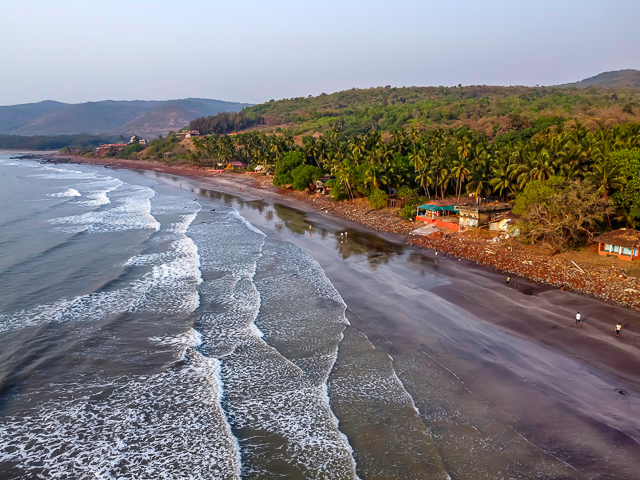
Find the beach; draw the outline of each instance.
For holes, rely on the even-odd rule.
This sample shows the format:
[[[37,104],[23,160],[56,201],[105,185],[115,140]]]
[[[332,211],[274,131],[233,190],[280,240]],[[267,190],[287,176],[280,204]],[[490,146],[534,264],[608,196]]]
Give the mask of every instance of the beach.
[[[300,356],[300,345],[285,338],[308,337],[309,345],[324,341],[329,330],[312,328],[317,314],[330,306],[310,289],[288,298],[289,282],[326,275],[346,306],[346,320],[334,361],[325,380],[327,397],[341,433],[346,436],[359,478],[550,479],[635,479],[640,468],[640,353],[640,313],[513,275],[508,287],[503,273],[457,258],[407,244],[407,235],[381,232],[256,185],[249,176],[224,175],[205,177],[189,169],[167,171],[155,164],[139,165],[119,162],[103,171],[130,174],[119,168],[135,168],[146,184],[158,182],[157,192],[178,192],[188,205],[210,201],[236,211],[266,236],[263,247],[263,256],[253,282],[261,293],[263,314],[255,320],[264,342],[290,359]],[[237,419],[231,429],[242,445],[256,438],[257,432]],[[308,259],[287,267],[289,255],[298,255],[290,246],[295,245],[320,265],[318,271]],[[287,305],[296,316],[286,329],[277,322],[279,305]],[[203,218],[191,234],[196,242],[217,224]],[[275,473],[286,467],[276,461],[259,460],[258,466]],[[206,271],[207,251],[200,247],[204,284],[212,278]],[[613,326],[619,321],[624,325],[621,337],[616,339]],[[576,310],[582,313],[584,328],[574,326]],[[316,478],[351,478],[349,473],[335,474]],[[268,287],[274,278],[281,287],[281,293]],[[305,478],[305,474],[289,472],[289,478]],[[269,478],[265,476],[244,473],[247,478]],[[223,379],[235,378],[223,368]],[[252,458],[262,458],[256,445]],[[264,436],[267,445],[277,440]],[[242,403],[242,396],[229,399]]]
[[[513,471],[514,478],[634,478],[640,456],[640,424],[636,419],[640,388],[640,314],[628,309],[512,276],[510,286],[506,286],[504,274],[464,261],[405,245],[405,236],[381,233],[323,212],[236,180],[232,175],[208,179],[189,179],[195,193],[207,194],[208,188],[244,199],[236,207],[251,223],[281,238],[292,241],[314,256],[345,300],[354,334],[363,333],[377,350],[387,353],[423,419],[443,415],[449,420],[429,425],[441,454],[458,478],[496,478],[496,471]],[[301,233],[286,235],[262,214],[272,202],[287,209]],[[535,475],[525,467],[516,475],[520,462],[550,469]],[[625,327],[625,338],[615,338],[614,326],[620,320]],[[367,261],[350,261],[350,248],[367,256]],[[584,326],[581,330],[573,325],[576,311],[582,312]],[[561,464],[568,468],[564,473],[553,473]],[[348,241],[337,234],[348,231]],[[312,226],[311,236],[307,236],[307,224]],[[424,272],[435,272],[436,281]]]

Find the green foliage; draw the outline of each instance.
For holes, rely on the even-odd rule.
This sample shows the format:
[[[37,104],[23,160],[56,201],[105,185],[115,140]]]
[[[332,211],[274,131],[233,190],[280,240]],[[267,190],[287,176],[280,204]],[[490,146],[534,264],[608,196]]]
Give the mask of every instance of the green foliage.
[[[294,179],[292,175],[293,170],[305,162],[304,155],[300,152],[286,152],[283,156],[275,173],[273,181],[274,186],[288,185],[294,183]]]
[[[516,196],[513,211],[516,215],[523,215],[534,205],[540,206],[544,208],[550,208],[551,203],[559,187],[563,184],[563,179],[555,177],[546,181],[533,180],[529,182],[521,193]]]
[[[318,167],[304,164],[295,167],[291,173],[293,180],[292,184],[294,189],[302,191],[305,190],[323,174],[322,170]]]
[[[403,198],[412,199],[416,199],[418,196],[415,191],[411,188],[405,185],[398,190],[398,197]]]
[[[619,123],[624,121],[624,112],[633,113],[633,105],[640,103],[640,92],[633,89],[616,89],[617,97],[613,97],[610,89],[600,88],[582,89],[550,87],[509,87],[470,86],[461,88],[420,87],[354,89],[316,97],[303,97],[279,100],[247,108],[236,114],[223,113],[213,117],[205,117],[192,121],[191,127],[206,133],[228,133],[262,125],[273,128],[292,123],[297,133],[325,132],[337,127],[346,137],[363,135],[373,130],[391,131],[396,128],[412,124],[422,128],[432,125],[457,127],[463,125],[492,137],[513,132],[522,134],[505,137],[504,141],[526,140],[547,127],[538,124],[539,119],[551,126],[561,123],[560,117],[575,118],[583,122],[589,121],[597,124],[600,116]]]
[[[621,208],[629,213],[627,218],[632,221],[627,223],[634,223],[640,220],[640,150],[636,149],[632,150],[625,150],[612,154],[612,161],[619,171],[626,179],[626,184],[622,190],[614,194],[613,199],[617,207]]]
[[[369,204],[372,210],[378,210],[383,208],[386,207],[387,203],[388,197],[387,193],[378,189],[374,189],[368,197]]]
[[[400,214],[402,218],[408,221],[413,221],[415,218],[417,214],[417,205],[411,202],[410,202],[405,203],[405,204],[400,211]]]
[[[122,148],[120,155],[123,158],[131,158],[137,153],[144,149],[144,146],[138,143],[134,143]]]

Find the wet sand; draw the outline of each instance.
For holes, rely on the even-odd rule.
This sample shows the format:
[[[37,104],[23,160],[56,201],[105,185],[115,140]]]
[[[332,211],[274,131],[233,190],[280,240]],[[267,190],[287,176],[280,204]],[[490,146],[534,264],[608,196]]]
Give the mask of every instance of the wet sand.
[[[404,237],[378,232],[344,220],[251,186],[251,178],[231,176],[190,179],[155,173],[160,181],[193,189],[194,195],[217,196],[270,236],[298,244],[318,261],[347,304],[350,322],[329,389],[339,385],[339,373],[358,367],[357,356],[377,352],[388,353],[393,370],[411,397],[419,416],[420,425],[403,413],[406,428],[423,436],[406,441],[404,459],[394,466],[379,455],[386,448],[392,453],[402,447],[401,436],[388,446],[371,439],[356,421],[340,423],[355,451],[361,477],[381,479],[411,464],[403,478],[431,478],[420,457],[433,457],[434,448],[452,479],[550,478],[636,479],[640,470],[640,313],[572,293],[565,293],[512,276],[510,287],[506,286],[504,274],[404,244]],[[353,410],[337,396],[331,400],[337,416],[355,418]],[[379,428],[389,428],[390,439],[396,418],[378,418]],[[371,421],[376,409],[361,407],[363,421]],[[574,327],[575,311],[582,312],[584,327]],[[616,339],[613,329],[617,321],[623,322],[622,336]],[[408,444],[425,446],[412,454]],[[347,231],[347,240],[338,234]]]

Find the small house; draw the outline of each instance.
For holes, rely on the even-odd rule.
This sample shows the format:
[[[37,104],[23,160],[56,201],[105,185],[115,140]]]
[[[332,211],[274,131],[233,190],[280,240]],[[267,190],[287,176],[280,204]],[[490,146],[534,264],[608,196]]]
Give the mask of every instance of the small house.
[[[509,232],[513,229],[515,224],[521,217],[520,215],[515,215],[512,211],[508,211],[497,215],[494,219],[490,220],[489,225],[489,230],[497,232]]]
[[[186,132],[185,133],[185,138],[199,137],[200,136],[200,132],[197,130],[191,130]]]
[[[512,206],[509,203],[495,202],[476,205],[465,205],[459,207],[459,226],[460,232],[472,228],[478,228],[489,225],[490,221],[495,219],[500,214],[511,210]]]
[[[387,203],[387,207],[394,208],[402,208],[408,199],[400,197],[394,196],[392,196],[388,198]]]
[[[639,256],[640,246],[640,232],[633,229],[622,228],[604,234],[599,236],[594,239],[598,244],[598,253],[601,255],[614,255],[623,260],[631,261]]]

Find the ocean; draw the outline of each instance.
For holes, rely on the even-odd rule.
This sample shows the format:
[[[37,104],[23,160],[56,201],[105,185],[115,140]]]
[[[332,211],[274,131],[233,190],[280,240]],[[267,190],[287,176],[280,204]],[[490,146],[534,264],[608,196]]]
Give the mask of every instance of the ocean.
[[[340,430],[329,400],[328,383],[347,324],[345,303],[315,260],[294,244],[269,238],[220,199],[165,185],[134,172],[112,171],[91,166],[42,164],[1,155],[0,162],[1,221],[0,226],[0,478],[356,478],[356,463],[347,437]],[[390,368],[369,386],[368,394],[386,396],[409,407],[411,403]],[[336,391],[345,388],[336,376]]]
[[[275,479],[362,479],[587,478],[568,462],[576,447],[549,435],[546,427],[517,404],[524,398],[545,405],[545,416],[559,437],[567,424],[596,441],[603,424],[635,434],[637,427],[600,410],[601,424],[567,415],[566,399],[584,397],[617,411],[634,411],[639,401],[608,392],[613,382],[588,368],[478,321],[471,313],[431,293],[452,283],[435,259],[376,236],[328,223],[320,225],[301,212],[262,200],[245,201],[236,192],[207,189],[190,180],[160,173],[119,170],[88,165],[40,163],[2,153],[0,157],[0,479]],[[620,451],[618,444],[605,448],[598,443],[591,455]],[[630,448],[627,463],[634,470],[638,458]],[[482,385],[499,385],[481,397]]]

